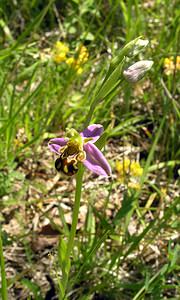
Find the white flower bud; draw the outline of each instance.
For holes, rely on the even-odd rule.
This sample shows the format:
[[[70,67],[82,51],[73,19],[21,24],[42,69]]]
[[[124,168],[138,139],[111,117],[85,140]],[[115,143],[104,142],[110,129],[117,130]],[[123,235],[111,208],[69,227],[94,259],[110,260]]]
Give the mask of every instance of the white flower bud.
[[[152,65],[153,65],[153,61],[146,60],[142,60],[135,63],[129,67],[125,70],[123,71],[123,75],[127,81],[134,83],[138,81],[143,78],[146,72],[151,69]]]
[[[148,40],[138,39],[130,51],[127,56],[130,57],[135,56],[145,49],[147,46],[149,42]]]

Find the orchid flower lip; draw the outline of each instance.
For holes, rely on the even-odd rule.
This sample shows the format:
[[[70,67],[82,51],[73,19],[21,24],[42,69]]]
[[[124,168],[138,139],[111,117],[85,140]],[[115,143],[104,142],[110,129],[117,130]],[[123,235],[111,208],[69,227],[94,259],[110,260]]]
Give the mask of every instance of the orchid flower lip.
[[[74,175],[76,172],[76,166],[78,162],[83,163],[86,168],[98,175],[106,176],[106,177],[111,175],[111,168],[109,164],[103,154],[94,144],[99,138],[103,132],[103,126],[99,124],[92,124],[87,127],[84,131],[79,134],[74,130],[72,134],[68,134],[70,138],[55,138],[50,140],[48,145],[51,151],[59,155],[60,159],[58,161],[58,165],[56,162],[56,169],[59,170],[68,175]]]

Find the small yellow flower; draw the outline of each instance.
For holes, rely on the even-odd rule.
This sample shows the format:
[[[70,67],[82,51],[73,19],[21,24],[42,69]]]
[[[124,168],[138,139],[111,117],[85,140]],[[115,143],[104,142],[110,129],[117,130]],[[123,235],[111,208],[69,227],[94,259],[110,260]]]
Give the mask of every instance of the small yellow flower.
[[[80,48],[75,51],[77,52],[75,56],[76,57],[66,57],[66,55],[69,51],[69,48],[66,46],[64,47],[61,42],[58,42],[58,45],[56,45],[56,48],[59,50],[54,52],[54,61],[59,62],[63,61],[73,69],[75,70],[78,75],[82,74],[83,70],[82,65],[88,60],[89,54],[87,48],[84,46],[83,45],[79,47]],[[59,51],[60,49],[61,51],[60,53]]]
[[[164,71],[166,75],[168,75],[173,74],[175,69],[178,71],[180,70],[180,56],[178,56],[176,57],[176,61],[174,64],[174,57],[172,56],[168,58],[165,58],[164,61]]]
[[[139,162],[133,160],[132,162],[129,158],[124,158],[124,160],[122,161],[116,161],[116,169],[118,173],[118,181],[122,184],[126,185],[129,188],[138,189],[136,190],[140,189],[140,187],[139,180],[142,175],[143,171],[143,169],[140,165]]]
[[[78,75],[82,74],[83,70],[84,69],[80,67],[76,69],[76,71]]]
[[[70,57],[66,59],[66,63],[71,66],[75,63],[75,61],[74,57]]]
[[[130,166],[130,174],[133,176],[138,177],[142,176],[143,170],[144,169],[140,166],[139,162],[133,161],[132,162]]]
[[[54,62],[59,63],[60,63],[66,60],[66,56],[69,51],[69,47],[64,43],[59,41],[57,41],[54,46],[52,53],[52,57],[54,61]]]
[[[80,47],[77,51],[78,53],[77,65],[78,64],[82,65],[83,64],[88,60],[89,54],[87,48],[83,45],[81,46]]]
[[[66,56],[61,54],[62,55],[58,54],[54,54],[53,57],[54,62],[59,63],[63,62],[64,60],[65,62]]]
[[[127,174],[129,173],[129,167],[131,163],[130,159],[129,158],[125,158],[122,162],[118,161],[116,161],[116,170],[117,170],[119,174],[123,175],[124,173]]]
[[[69,46],[68,48],[67,44],[63,43],[64,42],[57,41],[54,46],[55,51],[60,52],[62,52],[66,54],[69,52]]]

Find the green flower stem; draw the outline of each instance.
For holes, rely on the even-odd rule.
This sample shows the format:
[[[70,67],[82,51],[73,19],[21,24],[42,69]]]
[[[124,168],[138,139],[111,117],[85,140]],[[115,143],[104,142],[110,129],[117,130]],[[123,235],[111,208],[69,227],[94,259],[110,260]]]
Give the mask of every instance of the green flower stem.
[[[78,216],[79,212],[80,204],[81,197],[82,187],[83,178],[84,168],[82,164],[80,164],[76,179],[76,184],[75,199],[73,211],[72,220],[72,224],[71,228],[67,245],[66,255],[65,257],[65,261],[67,265],[63,273],[62,284],[64,289],[64,293],[66,290],[70,266],[70,256],[74,246],[74,239],[75,237],[78,220]]]
[[[99,102],[99,100],[98,102],[96,98],[95,101],[93,101],[91,105],[87,116],[86,119],[84,126],[85,129],[88,125],[89,125],[94,111],[96,107]]]
[[[67,248],[65,260],[68,260],[69,258],[74,245],[74,239],[76,231],[76,228],[78,220],[78,215],[80,204],[81,195],[82,189],[82,181],[84,170],[84,168],[82,164],[79,166],[79,170],[77,174],[76,183],[75,200],[72,219],[72,224],[71,229],[67,246]]]
[[[2,300],[8,300],[7,289],[7,283],[6,281],[5,266],[3,252],[3,248],[1,234],[1,228],[0,230],[0,260],[1,276],[1,290]]]

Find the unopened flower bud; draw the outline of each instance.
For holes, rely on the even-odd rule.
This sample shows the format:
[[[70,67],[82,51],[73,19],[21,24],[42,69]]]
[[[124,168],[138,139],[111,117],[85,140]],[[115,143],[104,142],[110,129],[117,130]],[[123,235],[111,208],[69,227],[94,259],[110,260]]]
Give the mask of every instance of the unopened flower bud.
[[[135,56],[145,49],[147,46],[149,42],[148,40],[138,39],[127,56],[130,57]]]
[[[138,81],[143,78],[146,72],[151,69],[152,65],[153,65],[153,61],[145,60],[141,60],[143,61],[139,61],[132,65],[130,67],[123,71],[123,74],[126,80],[130,82],[134,83]]]

